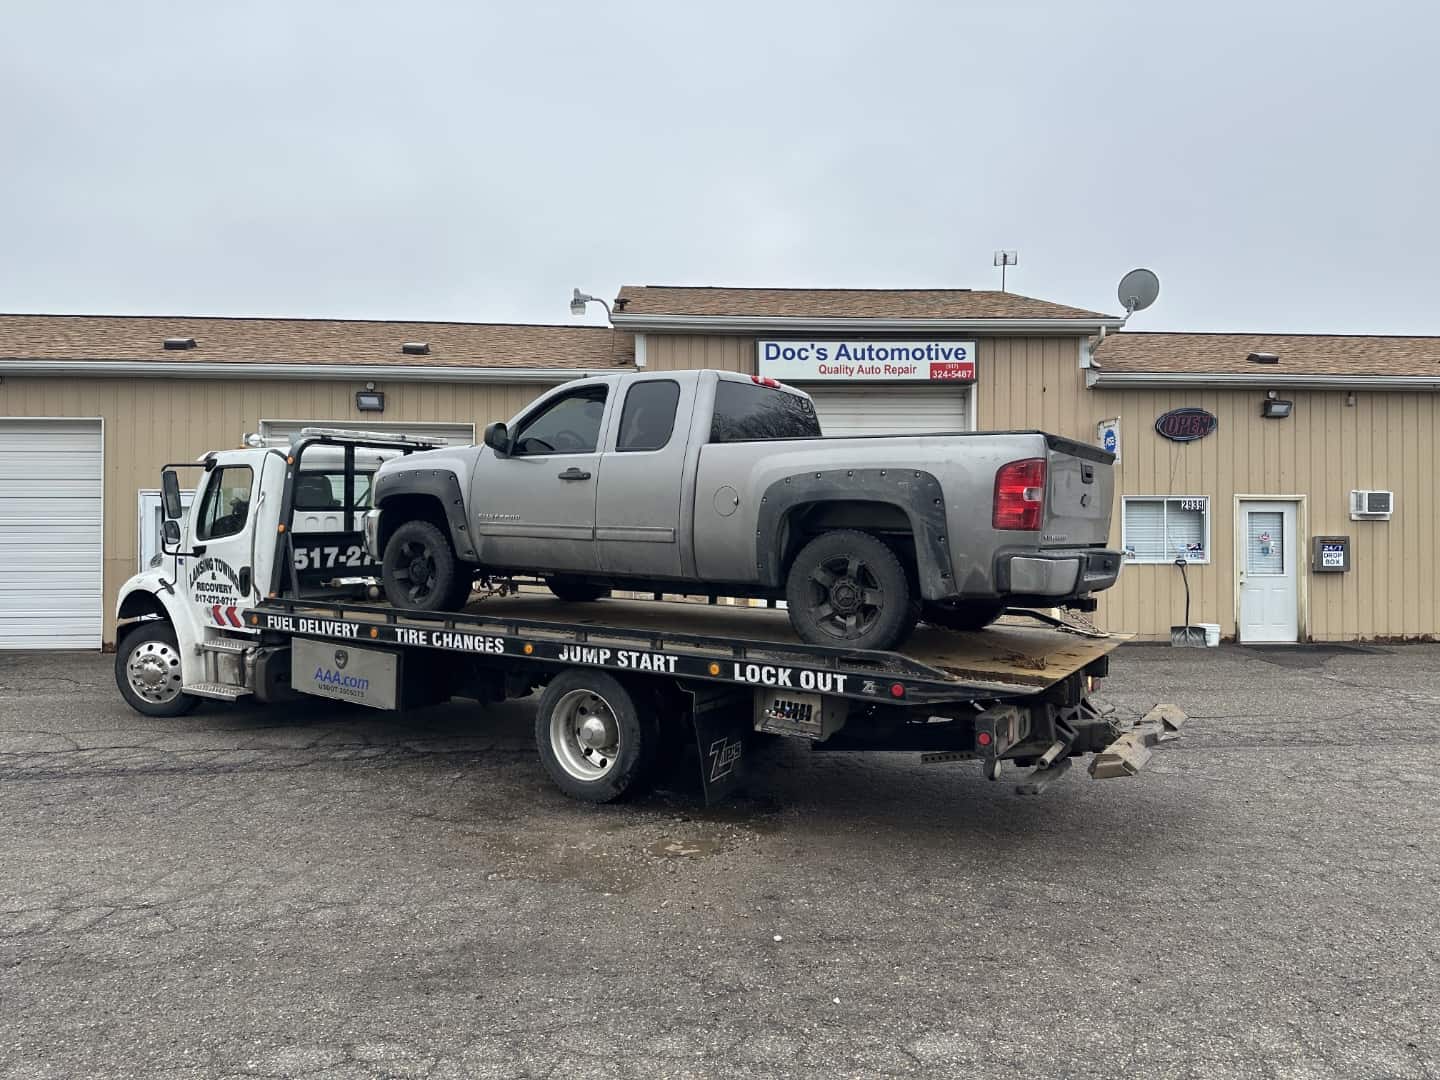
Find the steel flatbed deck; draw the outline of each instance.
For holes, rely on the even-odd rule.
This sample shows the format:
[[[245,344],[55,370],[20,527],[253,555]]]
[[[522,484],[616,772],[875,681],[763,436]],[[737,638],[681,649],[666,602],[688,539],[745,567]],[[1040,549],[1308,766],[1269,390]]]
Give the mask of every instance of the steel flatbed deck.
[[[373,605],[285,599],[270,600],[244,613],[246,623],[263,631],[327,640],[427,649],[526,663],[579,665],[713,682],[811,691],[845,699],[913,703],[970,700],[1002,701],[1034,695],[1104,660],[1125,638],[1070,631],[1010,617],[982,631],[960,632],[921,626],[900,651],[860,651],[805,644],[794,634],[784,610],[678,601],[610,599],[588,604],[568,603],[542,595],[518,594],[481,600],[459,613],[423,613]]]

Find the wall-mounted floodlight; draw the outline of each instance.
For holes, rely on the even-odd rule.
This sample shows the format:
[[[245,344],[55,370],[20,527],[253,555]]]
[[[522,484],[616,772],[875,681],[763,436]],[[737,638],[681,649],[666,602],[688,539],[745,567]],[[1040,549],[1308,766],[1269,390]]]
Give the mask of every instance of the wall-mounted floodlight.
[[[384,393],[372,390],[364,390],[356,392],[356,411],[363,411],[384,412]]]
[[[1289,400],[1279,399],[1276,391],[1272,390],[1267,392],[1266,399],[1262,402],[1261,417],[1272,419],[1288,418],[1293,410],[1293,401]]]
[[[613,313],[608,303],[602,299],[587,294],[575,287],[572,294],[570,309],[572,316],[584,316],[587,304],[593,302],[601,304],[605,309],[608,317],[613,317]]]

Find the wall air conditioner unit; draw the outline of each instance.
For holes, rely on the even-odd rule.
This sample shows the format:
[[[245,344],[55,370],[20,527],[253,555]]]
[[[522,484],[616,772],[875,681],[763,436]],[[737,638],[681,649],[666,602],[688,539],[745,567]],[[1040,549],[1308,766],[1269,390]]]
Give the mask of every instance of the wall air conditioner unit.
[[[1350,494],[1350,520],[1390,520],[1394,509],[1394,491],[1380,490],[1352,490]]]

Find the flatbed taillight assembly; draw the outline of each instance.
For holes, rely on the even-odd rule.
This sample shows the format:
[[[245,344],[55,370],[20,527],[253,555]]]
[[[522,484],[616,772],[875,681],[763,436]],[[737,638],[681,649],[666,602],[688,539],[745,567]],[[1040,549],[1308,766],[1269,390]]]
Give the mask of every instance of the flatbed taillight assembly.
[[[1040,529],[1043,517],[1046,476],[1046,461],[1042,457],[1013,461],[1002,466],[996,473],[993,505],[992,524],[995,529],[1036,531]]]

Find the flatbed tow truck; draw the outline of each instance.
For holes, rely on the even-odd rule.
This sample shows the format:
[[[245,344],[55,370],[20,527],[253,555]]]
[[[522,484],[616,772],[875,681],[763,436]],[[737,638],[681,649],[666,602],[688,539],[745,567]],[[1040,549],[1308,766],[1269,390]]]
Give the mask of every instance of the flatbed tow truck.
[[[721,799],[741,775],[746,749],[760,735],[804,740],[815,750],[917,752],[925,762],[978,761],[988,778],[999,779],[1006,763],[1031,770],[1016,783],[1019,794],[1040,794],[1082,757],[1097,780],[1135,774],[1147,763],[1155,746],[1177,735],[1186,716],[1174,705],[1158,705],[1137,722],[1121,722],[1093,706],[1089,695],[1123,638],[1069,625],[1035,612],[1015,612],[983,631],[961,632],[922,626],[900,650],[879,652],[809,645],[795,637],[785,611],[708,602],[608,599],[579,604],[525,591],[514,581],[486,582],[488,594],[456,614],[402,610],[373,603],[373,554],[357,559],[369,462],[436,444],[389,435],[306,428],[283,450],[256,446],[204,455],[193,510],[183,524],[176,465],[163,471],[165,547],[156,565],[125,584],[118,604],[117,684],[129,704],[148,715],[180,716],[201,699],[274,703],[308,695],[390,710],[419,708],[459,698],[487,704],[541,692],[535,720],[536,749],[554,783],[572,797],[602,803],[642,790],[679,761],[697,758],[705,800]],[[316,488],[333,492],[326,534],[305,531],[306,499]]]

